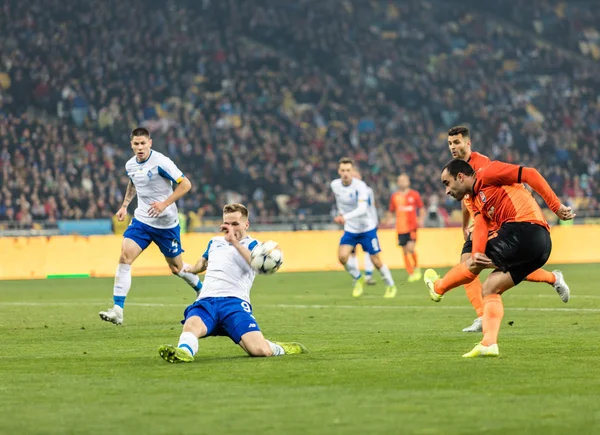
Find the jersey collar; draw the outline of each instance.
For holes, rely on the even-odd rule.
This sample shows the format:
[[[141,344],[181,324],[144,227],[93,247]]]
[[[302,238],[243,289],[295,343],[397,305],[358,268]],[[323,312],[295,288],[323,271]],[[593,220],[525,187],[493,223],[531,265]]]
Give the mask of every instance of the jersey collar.
[[[152,155],[153,151],[152,149],[151,152],[148,157],[144,160],[140,162],[140,161],[137,160],[137,156],[136,159],[136,163],[138,164],[142,164],[148,161]]]

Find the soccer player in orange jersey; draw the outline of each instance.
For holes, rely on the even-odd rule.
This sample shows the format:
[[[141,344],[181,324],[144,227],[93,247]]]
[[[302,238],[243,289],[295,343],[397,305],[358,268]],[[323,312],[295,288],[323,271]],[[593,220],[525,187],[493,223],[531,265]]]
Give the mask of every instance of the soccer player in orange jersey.
[[[455,126],[448,130],[448,146],[453,158],[462,160],[467,162],[476,172],[492,162],[486,155],[471,151],[470,133],[468,128],[464,126]],[[470,326],[463,329],[463,332],[482,332],[483,301],[482,296],[482,286],[478,277],[471,282],[464,285],[467,296],[472,305],[477,313],[477,317]],[[563,273],[557,270],[550,272],[540,269],[530,274],[526,279],[527,281],[542,282],[552,285],[557,292],[568,293],[569,289],[564,279]],[[470,198],[468,194],[466,194],[461,204],[463,216],[462,223],[462,227],[465,238],[465,242],[461,255],[461,262],[465,261],[471,256],[472,246],[471,236],[472,228],[470,225],[472,218],[469,208]]]
[[[568,220],[574,217],[570,207],[563,205],[543,177],[535,169],[496,161],[477,172],[465,161],[455,158],[443,168],[441,179],[447,194],[462,202],[467,194],[471,199],[469,206],[474,215],[473,246],[471,258],[453,268],[441,280],[433,269],[427,269],[424,278],[432,299],[438,303],[448,289],[473,281],[484,268],[494,269],[482,285],[482,292],[484,304],[483,321],[483,340],[470,352],[462,357],[499,356],[497,340],[503,313],[501,294],[521,282],[530,274],[544,265],[550,256],[552,244],[548,224],[537,202],[521,183],[526,183],[541,196],[552,211],[562,220]],[[564,302],[570,298],[567,289],[565,294],[558,294]],[[490,228],[494,229],[490,235]]]
[[[425,209],[420,194],[416,191],[410,188],[410,180],[408,175],[404,173],[397,177],[398,191],[392,194],[389,205],[388,220],[391,221],[394,217],[391,213],[395,213],[395,222],[398,240],[398,245],[401,246],[404,252],[404,260],[407,273],[409,274],[408,281],[412,282],[420,280],[422,276],[421,270],[418,266],[417,255],[415,248],[417,236],[417,230],[419,226],[422,226],[425,218]],[[419,217],[417,221],[417,209],[419,212]]]

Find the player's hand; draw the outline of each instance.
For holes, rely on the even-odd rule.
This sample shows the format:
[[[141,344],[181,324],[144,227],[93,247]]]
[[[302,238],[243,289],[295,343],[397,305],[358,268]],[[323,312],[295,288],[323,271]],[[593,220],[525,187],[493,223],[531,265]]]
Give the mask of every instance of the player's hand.
[[[491,259],[484,254],[482,253],[474,253],[472,256],[474,264],[481,267],[488,267],[493,266],[493,263]]]
[[[236,237],[235,236],[235,231],[233,226],[231,225],[221,225],[220,227],[220,231],[225,233],[225,237],[224,235],[225,240],[229,243],[233,243],[237,241]]]
[[[471,233],[469,230],[469,228],[464,228],[462,229],[463,233],[465,242],[468,241]]]
[[[116,215],[118,219],[120,222],[124,220],[127,214],[127,207],[122,206],[117,212]]]
[[[573,219],[576,215],[576,214],[572,212],[572,208],[567,206],[563,204],[561,204],[559,208],[556,213],[556,214],[559,218],[560,219],[564,221]]]
[[[339,215],[334,218],[334,222],[341,225],[344,225],[345,221],[345,219],[343,215]]]
[[[160,216],[161,213],[166,209],[167,205],[163,202],[154,202],[150,204],[150,207],[148,211],[149,215],[154,218]]]

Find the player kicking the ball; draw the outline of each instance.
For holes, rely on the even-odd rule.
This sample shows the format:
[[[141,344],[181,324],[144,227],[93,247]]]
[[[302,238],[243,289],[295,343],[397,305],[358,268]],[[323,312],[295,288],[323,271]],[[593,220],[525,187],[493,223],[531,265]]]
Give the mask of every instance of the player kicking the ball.
[[[122,206],[117,213],[118,220],[123,220],[127,213],[127,208],[136,193],[138,202],[132,222],[124,233],[121,251],[114,281],[113,294],[114,307],[99,313],[100,319],[119,325],[123,323],[123,311],[125,300],[131,286],[131,265],[146,248],[153,242],[157,244],[173,274],[179,276],[198,293],[202,287],[198,275],[183,271],[182,252],[178,211],[175,203],[191,189],[191,183],[170,159],[161,153],[152,150],[152,140],[148,131],[144,128],[136,128],[131,134],[131,146],[135,155],[125,165],[126,173],[130,179]]]
[[[491,161],[487,156],[472,151],[469,128],[462,126],[456,126],[449,129],[448,134],[448,146],[452,157],[465,161],[473,168],[475,172],[489,165]],[[483,311],[482,285],[478,277],[464,285],[467,296],[477,314],[476,318],[471,325],[461,331],[466,332],[481,332]],[[558,270],[550,272],[540,268],[527,276],[524,280],[532,282],[544,282],[553,287],[556,292],[565,295],[569,295],[569,288],[562,273]],[[468,226],[472,218],[469,208],[470,195],[466,194],[461,204],[463,214],[462,225],[465,241],[461,254],[461,262],[465,262],[471,257],[472,245],[471,235],[472,229]],[[492,225],[490,231],[495,230]]]
[[[462,357],[499,356],[497,340],[504,311],[500,294],[522,282],[530,274],[544,265],[550,256],[552,245],[548,224],[537,202],[521,183],[526,183],[541,196],[552,211],[562,220],[570,220],[575,216],[569,207],[562,205],[546,181],[535,169],[496,161],[477,172],[465,161],[456,158],[444,167],[441,176],[447,194],[460,201],[468,194],[471,199],[468,205],[475,219],[472,237],[473,242],[472,255],[467,261],[454,267],[441,280],[433,269],[427,269],[424,278],[432,300],[439,302],[446,291],[474,280],[484,268],[494,268],[483,284],[483,340],[472,350]],[[559,296],[565,302],[570,296],[566,288]],[[488,235],[489,228],[496,229]]]
[[[334,194],[339,215],[334,220],[337,224],[344,225],[344,233],[340,241],[338,252],[338,259],[354,279],[353,297],[360,297],[363,292],[363,284],[362,275],[355,263],[348,261],[351,253],[358,243],[362,246],[363,251],[369,254],[374,265],[380,272],[386,284],[385,298],[392,298],[396,296],[397,289],[389,269],[382,261],[379,255],[381,251],[377,234],[377,221],[369,212],[369,191],[366,183],[354,177],[354,164],[351,158],[343,158],[339,161],[338,172],[340,178],[331,181],[331,188]]]
[[[281,356],[287,354],[297,354],[308,352],[303,345],[298,343],[282,343],[266,340],[259,328],[252,311],[250,300],[250,291],[257,272],[249,266],[251,251],[259,243],[247,235],[246,231],[249,227],[248,210],[241,204],[228,204],[223,207],[223,223],[220,230],[226,234],[211,239],[205,252],[195,266],[185,268],[188,272],[196,274],[206,271],[203,288],[196,301],[185,310],[183,331],[180,336],[178,346],[164,345],[159,348],[159,353],[162,358],[171,363],[182,362],[192,362],[198,350],[198,339],[209,336],[226,336],[241,347],[248,355],[255,357]]]

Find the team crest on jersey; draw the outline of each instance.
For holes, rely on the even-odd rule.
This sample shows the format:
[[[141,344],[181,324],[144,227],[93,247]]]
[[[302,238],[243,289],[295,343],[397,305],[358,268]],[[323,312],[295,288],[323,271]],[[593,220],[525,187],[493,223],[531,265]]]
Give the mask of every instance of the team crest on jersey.
[[[485,203],[487,199],[484,192],[482,191],[480,191],[479,194],[480,198],[483,203]]]
[[[150,169],[147,173],[148,178],[151,179],[153,175]]]

